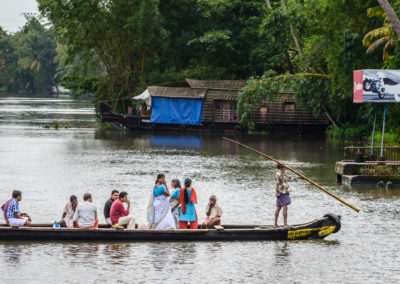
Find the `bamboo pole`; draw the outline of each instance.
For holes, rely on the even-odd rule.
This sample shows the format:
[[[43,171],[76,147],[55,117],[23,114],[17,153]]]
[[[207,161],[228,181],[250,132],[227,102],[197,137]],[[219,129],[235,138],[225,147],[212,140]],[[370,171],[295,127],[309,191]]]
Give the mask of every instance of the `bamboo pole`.
[[[270,156],[252,148],[237,141],[224,137],[221,138],[223,139],[239,145],[250,150],[279,164],[283,166],[303,179],[307,181],[318,188],[347,206],[358,212],[360,211],[359,209],[340,198],[336,195],[330,192],[324,188],[308,178],[301,174],[295,170],[285,165],[274,158]]]

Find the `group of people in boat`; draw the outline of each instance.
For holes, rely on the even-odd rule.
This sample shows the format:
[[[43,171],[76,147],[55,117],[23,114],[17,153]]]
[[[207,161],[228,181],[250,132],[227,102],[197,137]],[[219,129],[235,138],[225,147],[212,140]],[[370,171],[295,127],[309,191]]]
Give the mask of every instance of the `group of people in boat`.
[[[190,178],[186,178],[183,187],[178,179],[171,180],[171,190],[167,185],[164,174],[159,174],[153,187],[147,209],[147,224],[138,224],[138,228],[143,229],[198,229],[198,218],[196,210],[197,198],[196,191],[192,186],[192,182]],[[93,199],[91,193],[85,193],[83,197],[83,203],[79,205],[77,196],[71,194],[69,202],[65,205],[60,223],[61,227],[76,228],[98,228],[98,222],[97,208],[92,203]],[[125,227],[128,229],[136,229],[135,217],[130,214],[130,201],[128,198],[128,193],[123,191],[113,190],[109,199],[105,202],[104,209],[104,216],[107,224],[116,227]],[[12,194],[12,198],[3,204],[2,208],[4,213],[4,217],[7,224],[21,226],[31,226],[31,219],[28,214],[19,212],[19,203],[22,199],[22,195],[21,191],[15,190]],[[221,224],[222,208],[217,202],[216,196],[212,195],[206,208],[206,218],[200,227],[206,229]]]
[[[138,228],[143,229],[198,229],[198,216],[196,211],[197,195],[190,178],[185,178],[183,188],[178,178],[171,181],[171,190],[169,189],[164,174],[158,174],[153,188],[147,208],[147,224],[138,224]],[[83,204],[78,204],[78,198],[74,195],[70,196],[70,201],[65,205],[60,223],[61,227],[76,228],[98,228],[98,222],[97,209],[92,203],[92,195],[86,192],[83,197]],[[136,229],[135,217],[130,214],[130,201],[128,198],[128,193],[124,191],[113,190],[109,199],[105,202],[104,209],[104,216],[107,224],[116,227],[125,227],[128,229]],[[278,164],[278,170],[275,176],[276,182],[276,206],[274,227],[278,227],[278,219],[280,211],[283,207],[283,211],[284,227],[288,226],[287,219],[287,207],[291,202],[290,195],[290,188],[288,182],[297,181],[297,179],[288,175],[285,171],[284,165]],[[22,199],[22,195],[21,191],[15,190],[12,194],[12,198],[2,205],[5,220],[7,224],[21,226],[31,226],[31,219],[29,214],[19,212],[19,203]],[[209,199],[205,212],[207,216],[200,228],[208,229],[221,224],[222,208],[217,202],[216,196],[212,195]]]

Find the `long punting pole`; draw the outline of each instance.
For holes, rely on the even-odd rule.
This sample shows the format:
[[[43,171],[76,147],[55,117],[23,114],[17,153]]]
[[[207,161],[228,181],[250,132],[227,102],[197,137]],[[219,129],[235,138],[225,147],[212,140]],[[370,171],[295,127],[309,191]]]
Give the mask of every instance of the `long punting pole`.
[[[380,158],[382,161],[383,157],[383,149],[384,137],[385,125],[386,117],[387,105],[386,103],[384,108],[383,125],[382,130],[381,145]]]
[[[373,155],[374,143],[374,139],[376,124],[377,112],[378,108],[376,104],[376,106],[374,120],[372,135],[371,146],[370,154]]]
[[[256,153],[273,161],[281,165],[282,165],[289,170],[302,178],[318,188],[334,198],[351,208],[357,212],[361,211],[359,209],[343,200],[334,194],[330,192],[321,186],[317,184],[313,181],[301,174],[295,170],[287,166],[270,156],[252,148],[237,141],[224,137],[221,138],[223,139],[239,145],[248,149]]]

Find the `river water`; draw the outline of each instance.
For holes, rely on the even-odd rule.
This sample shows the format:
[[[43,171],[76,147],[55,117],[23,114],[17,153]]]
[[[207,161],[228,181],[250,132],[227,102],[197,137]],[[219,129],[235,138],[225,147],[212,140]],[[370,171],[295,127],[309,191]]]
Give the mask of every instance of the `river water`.
[[[164,243],[158,242],[125,243],[117,242],[85,243],[51,242],[0,242],[0,283],[132,283],[210,283],[232,283],[236,282],[255,283],[400,283],[400,228],[400,191],[369,189],[349,190],[335,185],[334,162],[342,158],[342,145],[329,143],[321,135],[316,137],[288,135],[241,138],[241,141],[273,156],[293,167],[362,210],[358,214],[304,181],[292,183],[292,203],[289,207],[289,224],[303,223],[321,217],[326,213],[331,212],[342,216],[342,230],[321,241],[205,242]],[[167,179],[191,177],[198,194],[198,212],[200,221],[205,218],[204,212],[209,196],[215,193],[224,212],[222,222],[238,224],[272,224],[275,207],[274,182],[275,164],[246,150],[221,139],[219,134],[209,135],[162,133],[134,133],[127,131],[102,131],[95,126],[94,111],[88,101],[74,101],[69,96],[47,97],[32,97],[0,94],[0,202],[8,200],[13,189],[20,189],[24,193],[20,209],[30,214],[34,222],[53,222],[60,219],[63,207],[71,194],[77,194],[80,200],[85,192],[91,192],[100,215],[112,188],[129,192],[134,215],[138,221],[144,221],[146,205],[157,173],[164,172]],[[62,125],[59,129],[45,127],[56,124]]]

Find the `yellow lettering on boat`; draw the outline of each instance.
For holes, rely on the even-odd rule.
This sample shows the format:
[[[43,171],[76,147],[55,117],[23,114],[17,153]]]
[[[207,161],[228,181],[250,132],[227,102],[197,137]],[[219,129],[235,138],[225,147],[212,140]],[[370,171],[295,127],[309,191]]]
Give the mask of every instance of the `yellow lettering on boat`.
[[[330,234],[334,231],[335,227],[336,226],[326,226],[317,228],[312,228],[293,230],[289,230],[288,233],[288,239],[297,239],[309,237],[314,232],[318,231],[318,236],[323,237],[324,237]]]

